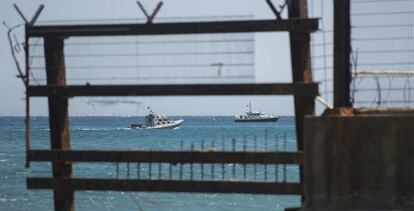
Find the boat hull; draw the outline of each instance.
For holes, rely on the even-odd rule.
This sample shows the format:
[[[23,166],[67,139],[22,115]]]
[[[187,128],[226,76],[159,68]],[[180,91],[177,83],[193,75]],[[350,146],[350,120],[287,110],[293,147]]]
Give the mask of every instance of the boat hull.
[[[177,127],[183,124],[184,120],[176,120],[169,124],[155,125],[157,126],[146,127],[145,125],[137,124],[131,124],[131,128],[135,128],[148,129],[172,129]]]
[[[280,117],[272,117],[270,118],[253,119],[237,119],[237,118],[233,121],[238,122],[244,123],[255,122],[277,122],[279,118]]]
[[[176,120],[172,122],[173,123],[163,125],[159,125],[151,127],[147,127],[144,129],[166,129],[171,128],[169,129],[175,128],[181,125],[182,123],[183,125],[184,120]]]

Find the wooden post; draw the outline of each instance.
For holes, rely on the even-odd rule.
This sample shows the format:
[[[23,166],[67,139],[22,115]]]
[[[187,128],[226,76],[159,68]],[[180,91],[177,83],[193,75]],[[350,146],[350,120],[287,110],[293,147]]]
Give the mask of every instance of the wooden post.
[[[294,83],[301,82],[312,82],[312,78],[310,50],[310,34],[307,32],[299,32],[290,32],[291,64],[292,62],[292,77]],[[295,112],[296,130],[297,142],[298,150],[304,150],[304,144],[303,142],[304,138],[303,134],[304,130],[304,119],[305,115],[310,115],[314,114],[314,109],[315,105],[313,97],[294,96]],[[288,0],[288,11],[289,19],[300,18],[308,18],[307,5],[307,0]],[[300,181],[303,186],[303,167],[304,166],[300,165]],[[303,199],[303,193],[302,195],[302,201]]]
[[[49,111],[49,122],[50,126],[51,148],[53,149],[70,150],[70,137],[68,115],[68,101],[67,97],[63,97],[56,93],[48,97]],[[63,38],[57,37],[44,37],[44,48],[46,63],[47,85],[57,85],[66,86],[64,54],[64,42]],[[54,202],[55,210],[74,210],[74,191],[54,190]],[[72,174],[72,164],[69,162],[63,162],[53,161],[53,178],[70,178]]]
[[[351,45],[350,42],[350,0],[342,0],[340,1],[333,1],[334,9],[334,107],[347,107],[351,106],[350,97],[350,85],[351,81],[350,62]]]

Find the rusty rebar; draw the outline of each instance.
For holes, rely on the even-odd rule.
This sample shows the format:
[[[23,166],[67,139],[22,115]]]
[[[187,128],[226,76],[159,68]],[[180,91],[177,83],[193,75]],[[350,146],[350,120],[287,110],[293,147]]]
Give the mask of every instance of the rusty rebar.
[[[287,142],[286,137],[286,133],[284,133],[283,147],[283,151],[285,152],[287,151],[286,146],[286,140]],[[283,164],[284,171],[283,172],[283,181],[286,182],[286,164]]]
[[[130,175],[130,164],[131,163],[127,162],[127,179],[129,179]]]
[[[258,136],[254,135],[254,152],[258,151],[257,150],[257,137]],[[257,164],[254,164],[254,179],[256,182],[257,176]]]
[[[119,164],[120,163],[116,162],[116,178],[119,179]]]
[[[243,137],[243,152],[246,152],[246,143],[247,139],[245,134]],[[244,161],[243,166],[243,179],[246,180],[246,164]]]
[[[214,180],[215,169],[215,165],[213,162],[211,165],[211,179]],[[215,144],[214,139],[211,144],[212,151],[213,150],[215,149]]]
[[[180,180],[184,179],[183,178],[183,164],[182,163],[178,164],[180,165],[180,174],[179,172]],[[182,152],[184,148],[183,140],[181,140],[181,143],[180,146]]]
[[[224,132],[225,134],[225,129],[223,129],[222,134],[222,138],[221,136],[222,140],[222,150],[224,153],[225,149],[225,139]],[[225,174],[225,165],[224,163],[220,164],[222,165],[222,180],[224,180]]]
[[[233,163],[232,168],[232,178],[235,179],[236,175],[236,171],[235,166],[236,168],[236,163]],[[236,139],[234,138],[232,138],[232,152],[234,153],[236,149]]]
[[[141,171],[140,164],[138,161],[137,166],[137,179],[140,179]]]
[[[158,168],[159,166],[158,171],[159,174],[158,177],[160,181],[162,178],[162,163],[158,163]]]
[[[190,180],[193,180],[193,164],[191,161],[190,166]],[[191,150],[193,153],[194,149],[194,145],[192,142],[191,146]]]
[[[267,144],[268,140],[268,131],[269,130],[265,129],[264,145],[264,151],[267,151],[267,147],[268,143]],[[267,164],[264,164],[264,180],[267,181],[267,173],[268,167],[267,169]]]
[[[169,180],[172,180],[172,165],[173,164],[169,163]]]
[[[205,179],[204,178],[204,164],[203,163],[199,164],[201,165],[201,180]],[[201,150],[204,151],[204,140],[202,140],[201,143]]]
[[[278,150],[279,139],[279,135],[278,133],[275,137],[275,152],[278,152],[279,148]],[[278,177],[278,171],[279,165],[277,164],[275,164],[275,181],[277,182],[279,180]]]
[[[152,177],[152,163],[150,162],[147,164],[149,165],[148,168],[148,176],[151,181]]]

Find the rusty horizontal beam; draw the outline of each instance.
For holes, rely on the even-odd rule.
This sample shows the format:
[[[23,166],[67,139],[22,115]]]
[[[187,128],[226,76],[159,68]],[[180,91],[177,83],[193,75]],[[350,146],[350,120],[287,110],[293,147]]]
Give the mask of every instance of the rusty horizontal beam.
[[[37,26],[28,27],[27,32],[27,37],[65,36],[110,36],[133,35],[155,35],[178,34],[220,33],[260,32],[283,31],[290,31],[313,32],[318,30],[318,19],[301,19],[279,20],[250,20],[228,21],[198,22],[155,23],[151,24],[107,24],[85,25],[59,25]]]
[[[139,150],[129,151],[112,151],[90,150],[72,150],[68,151],[58,150],[30,150],[27,154],[29,160],[42,162],[47,161],[51,161],[62,162],[66,161],[73,162],[149,162],[160,163],[164,162],[169,163],[229,163],[274,164],[303,164],[303,152],[234,152],[212,151],[143,151]]]
[[[301,190],[300,183],[283,183],[263,182],[241,181],[199,181],[155,180],[137,180],[115,179],[83,179],[78,178],[70,179],[34,178],[27,178],[27,189],[42,189],[65,190],[65,191],[74,190],[117,191],[128,191],[151,192],[188,192],[211,193],[239,193],[262,194],[292,194],[299,195]]]
[[[54,94],[71,97],[76,96],[184,96],[207,95],[291,95],[311,97],[316,97],[318,94],[318,83],[298,83],[294,84],[288,83],[280,83],[278,84],[202,84],[194,85],[190,84],[186,85],[86,85],[56,86],[52,85],[46,86],[29,86],[27,90],[29,96],[50,96]]]

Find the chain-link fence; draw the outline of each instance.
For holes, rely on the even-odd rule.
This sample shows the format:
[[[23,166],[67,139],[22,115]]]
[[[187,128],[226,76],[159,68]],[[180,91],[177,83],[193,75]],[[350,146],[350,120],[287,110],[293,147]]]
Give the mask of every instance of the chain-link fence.
[[[412,107],[414,104],[414,1],[410,0],[351,0],[351,37],[352,53],[351,57],[352,69],[351,99],[355,107]]]
[[[320,83],[319,88],[321,97],[331,104],[333,103],[333,1],[319,0],[308,0],[308,6],[309,16],[313,18],[320,18],[319,25],[319,31],[311,34],[311,57],[313,76],[313,81]]]
[[[255,42],[254,33],[228,33],[226,34],[201,34],[179,35],[135,36],[74,37],[65,40],[64,52],[67,83],[72,85],[76,84],[80,85],[87,84],[95,85],[100,84],[144,84],[227,83],[255,83]],[[46,85],[46,78],[45,61],[42,38],[31,38],[29,42],[30,58],[30,83],[34,85],[39,84]],[[211,20],[208,18],[197,17],[180,20],[167,19],[171,21],[183,21],[187,20],[200,21]],[[231,16],[219,17],[228,21],[236,18]],[[251,19],[251,16],[238,16],[237,19]]]

